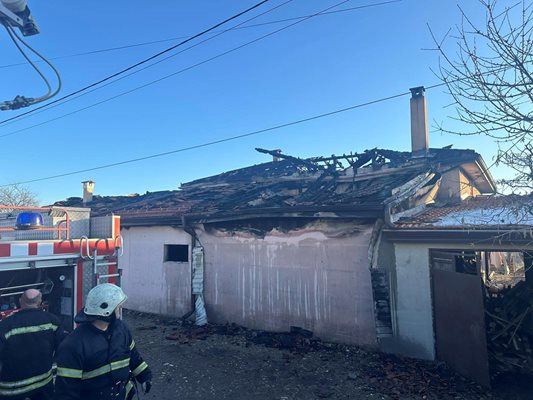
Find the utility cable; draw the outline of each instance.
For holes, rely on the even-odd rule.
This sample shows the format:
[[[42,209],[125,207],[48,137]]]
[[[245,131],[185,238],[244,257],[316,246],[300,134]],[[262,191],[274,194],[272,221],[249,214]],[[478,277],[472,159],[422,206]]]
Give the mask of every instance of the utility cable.
[[[0,125],[4,123],[18,118],[24,115],[27,115],[35,111],[43,108],[51,104],[53,104],[71,97],[107,81],[125,73],[135,68],[161,56],[197,38],[206,34],[231,21],[257,8],[271,0],[262,0],[262,1],[222,21],[203,31],[184,40],[179,43],[161,51],[132,65],[121,70],[98,81],[84,87],[59,98],[51,102],[13,117],[0,121]]]
[[[54,179],[113,167],[171,155],[223,143],[270,132],[316,120],[364,107],[405,96],[410,94],[410,92],[405,92],[394,95],[378,99],[317,115],[289,122],[266,128],[224,138],[186,147],[176,149],[164,152],[157,153],[145,156],[102,165],[94,167],[72,171],[60,174],[8,184],[0,185],[2,187],[25,184]]]
[[[47,88],[47,93],[37,98],[30,98],[20,95],[16,96],[14,100],[8,101],[0,102],[0,110],[14,110],[43,102],[55,96],[60,91],[62,84],[60,75],[57,69],[41,54],[20,37],[13,28],[2,21],[2,23],[12,41],[19,51],[41,78],[44,82]],[[54,72],[58,81],[57,89],[53,91],[50,83],[43,73],[30,58],[20,44],[20,43],[45,62]]]
[[[179,36],[177,37],[130,44],[114,47],[83,52],[49,58],[49,60],[57,60],[104,53],[139,47],[147,46],[156,44],[172,42],[179,40],[190,38],[192,36]],[[281,23],[305,18],[310,15],[304,15],[281,19],[234,27],[228,30],[234,31]],[[404,0],[391,0],[388,1],[353,7],[330,11],[319,15],[322,16],[346,12],[392,3],[400,2]],[[8,68],[25,65],[27,63],[14,63],[12,64],[0,65],[0,69]],[[212,33],[226,32],[227,30],[222,31],[213,31]]]
[[[118,166],[171,155],[220,144],[275,131],[285,128],[325,118],[360,108],[395,99],[412,94],[409,91],[358,104],[343,108],[305,118],[281,124],[266,128],[203,143],[195,145],[135,158],[84,169],[77,170],[64,173],[7,184],[0,185],[2,187],[26,184],[69,176]],[[489,171],[497,164],[497,160],[487,167]],[[510,152],[516,145],[516,142],[511,148],[507,149],[504,153]],[[440,84],[427,87],[429,88],[441,86]]]
[[[275,7],[245,21],[231,28],[221,31],[217,34],[195,44],[179,52],[170,55],[149,65],[131,72],[103,85],[95,84],[63,97],[55,101],[5,120],[0,121],[0,125],[6,126],[54,108],[105,87],[135,74],[178,55],[217,37],[227,32],[240,28],[244,24],[261,16],[273,11],[278,8],[288,3],[293,0],[289,0]],[[291,18],[279,21],[288,21],[298,19],[298,23],[313,17],[330,13],[336,11],[325,11],[302,17]],[[376,3],[350,8],[352,10],[372,7],[384,5],[399,2],[403,0],[392,0],[390,1]],[[175,75],[196,67],[219,57],[219,56],[194,65],[190,69],[189,67],[174,74]],[[157,84],[157,81],[152,82]],[[291,27],[293,24],[287,26]]]
[[[42,72],[29,57],[24,50],[17,41],[15,35],[14,37],[14,32],[10,26],[3,22],[2,23],[8,34],[10,38],[24,58],[26,59],[31,66],[38,74],[45,83],[47,87],[48,91],[43,97],[45,97],[53,92],[50,84],[47,78]]]
[[[238,24],[233,27],[218,33],[181,50],[143,67],[132,71],[115,79],[95,87],[63,101],[53,104],[53,102],[39,108],[33,110],[25,116],[20,115],[21,117],[13,121],[7,122],[3,126],[7,126],[20,121],[34,116],[60,106],[64,104],[106,87],[156,65],[196,47],[201,45],[206,42],[214,39],[219,36],[252,20],[259,18],[264,15],[272,12],[281,7],[295,0],[288,0]]]
[[[10,28],[15,37],[27,48],[36,55],[52,69],[56,76],[58,85],[55,91],[47,96],[47,98],[41,98],[35,99],[41,102],[53,97],[59,93],[62,87],[62,80],[59,72],[55,66],[46,58],[25,41],[13,28]]]
[[[0,138],[6,137],[30,130],[67,117],[84,111],[132,93],[145,88],[197,67],[232,53],[243,48],[260,41],[312,18],[320,13],[342,5],[351,0],[345,0],[314,14],[302,20],[297,21],[264,35],[238,46],[185,68],[173,73],[128,90],[108,98],[65,114],[59,116],[36,124],[0,135]]]

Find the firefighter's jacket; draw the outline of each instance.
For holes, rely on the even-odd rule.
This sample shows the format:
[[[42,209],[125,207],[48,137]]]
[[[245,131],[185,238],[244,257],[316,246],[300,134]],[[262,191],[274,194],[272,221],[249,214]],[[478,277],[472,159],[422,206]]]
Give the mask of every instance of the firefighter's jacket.
[[[60,321],[56,316],[40,309],[24,309],[0,322],[0,360],[2,364],[0,375],[0,398],[15,398],[29,396],[38,392],[52,382],[52,366],[54,352],[62,339],[65,335],[64,331],[60,326]]]
[[[133,379],[140,383],[151,380],[151,371],[140,355],[130,332],[126,324],[120,320],[115,320],[106,331],[102,331],[89,322],[82,324],[71,333],[62,343],[57,354],[57,368],[55,400],[96,400],[119,399],[132,399],[134,394]]]

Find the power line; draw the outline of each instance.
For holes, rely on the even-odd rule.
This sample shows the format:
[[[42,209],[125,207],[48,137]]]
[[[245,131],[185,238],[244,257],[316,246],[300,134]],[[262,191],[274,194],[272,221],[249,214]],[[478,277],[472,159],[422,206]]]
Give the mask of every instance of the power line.
[[[239,26],[270,12],[286,4],[293,0],[290,0],[282,4],[224,31],[220,31],[217,35],[212,36],[180,51],[139,69],[133,71],[103,85],[84,91],[78,95],[65,100],[60,99],[56,102],[52,102],[28,112],[0,122],[0,124],[6,126],[57,107],[115,83],[123,79],[125,79],[144,70],[167,60],[217,37],[229,31],[240,28]],[[123,93],[108,99],[112,100],[160,81],[187,71],[237,50],[247,45],[263,39],[269,36],[313,17],[336,11],[323,11],[308,16],[295,18],[290,18],[285,20],[290,20],[299,19],[296,23],[291,24],[272,33],[259,38],[244,45],[223,53],[199,63],[192,65],[165,77],[151,82],[147,85],[143,85],[131,91],[127,91]],[[379,6],[403,1],[401,0],[393,0],[384,2],[370,4],[349,8],[352,10]],[[2,135],[0,137],[8,136],[34,128],[44,124],[38,124]],[[107,100],[95,104],[64,115],[66,116],[71,115],[107,101]],[[338,6],[338,4],[326,9],[328,10]],[[58,120],[56,118],[51,121]]]
[[[93,88],[82,92],[75,96],[55,104],[52,102],[41,107],[33,110],[28,115],[20,114],[15,120],[5,123],[4,126],[10,125],[25,119],[30,118],[41,113],[45,112],[96,91],[122,80],[165,61],[182,53],[196,47],[221,35],[241,25],[258,18],[279,8],[295,0],[288,0],[266,11],[244,21],[227,30],[221,31],[215,35],[194,44],[176,53],[174,53],[155,62],[121,76],[116,79]]]
[[[0,121],[0,124],[16,119],[34,112],[47,106],[53,104],[71,97],[123,74],[135,68],[161,56],[193,40],[206,34],[231,21],[257,8],[271,0],[262,0],[262,1],[218,23],[207,29],[184,40],[179,43],[161,51],[132,65],[121,70],[98,81],[79,89],[49,103],[13,117]]]
[[[211,146],[244,138],[254,136],[279,130],[285,128],[305,123],[339,114],[383,102],[410,95],[409,91],[366,102],[297,120],[254,131],[228,137],[195,145],[135,158],[84,169],[77,170],[50,176],[7,184],[0,185],[2,187],[32,183],[64,177],[113,167],[171,155]],[[508,149],[504,153],[508,153],[518,144],[518,140]],[[489,170],[497,164],[498,160],[496,160],[486,168]],[[442,86],[442,83],[426,87],[426,89]]]
[[[310,16],[305,19],[297,21],[264,35],[238,46],[214,56],[192,65],[170,74],[144,84],[120,93],[108,98],[70,112],[48,120],[23,128],[0,135],[0,138],[11,136],[33,129],[84,111],[132,93],[170,78],[229,54],[260,41],[312,18],[317,15],[350,1],[351,0],[345,0]]]
[[[57,95],[61,89],[62,85],[61,77],[58,71],[51,62],[19,36],[13,28],[7,23],[0,21],[5,28],[10,38],[21,54],[38,74],[44,82],[47,87],[47,92],[46,94],[36,98],[30,98],[20,95],[16,96],[14,100],[0,102],[0,110],[12,110],[43,102]],[[49,81],[43,73],[30,58],[22,46],[24,46],[49,66],[55,74],[57,79],[57,88],[53,91]]]
[[[240,139],[274,131],[339,114],[383,102],[410,95],[409,91],[366,102],[324,113],[258,130],[253,131],[195,145],[135,158],[84,169],[77,170],[50,176],[7,184],[0,185],[2,187],[25,184],[54,179],[89,172],[142,161],[166,156],[211,146]],[[519,142],[515,142],[511,147],[504,152],[504,154],[509,153]],[[497,164],[498,160],[495,160],[492,164],[487,167],[489,171]],[[427,87],[426,89],[442,86],[441,83]]]
[[[140,47],[169,42],[190,38],[192,36],[179,36],[176,37],[151,41],[137,43],[102,49],[83,52],[49,58],[49,60],[57,60],[97,54],[116,51],[138,47]],[[227,30],[219,31],[212,31],[212,33],[220,33],[230,31],[240,30],[275,24],[292,21],[308,17],[310,15],[302,15],[289,18],[281,19],[259,23],[233,27]],[[383,2],[365,5],[326,12],[319,15],[322,16],[346,12],[392,3],[400,2],[404,0],[391,0]],[[0,65],[0,69],[10,68],[13,67],[27,65],[27,63],[14,63],[12,64]]]
[[[15,185],[25,184],[54,179],[113,167],[166,156],[215,145],[261,134],[278,130],[284,128],[297,125],[315,120],[324,118],[349,111],[386,101],[405,96],[410,94],[410,92],[405,92],[394,95],[378,99],[317,115],[258,130],[203,143],[201,144],[180,148],[168,151],[122,161],[69,172],[45,177],[27,180],[9,184],[0,185],[0,187],[5,187]]]

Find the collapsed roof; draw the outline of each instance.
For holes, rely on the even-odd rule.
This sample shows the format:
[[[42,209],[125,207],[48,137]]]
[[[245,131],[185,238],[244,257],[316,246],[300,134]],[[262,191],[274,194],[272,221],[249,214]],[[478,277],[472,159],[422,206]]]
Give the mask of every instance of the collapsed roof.
[[[377,218],[383,215],[384,206],[394,198],[399,196],[404,188],[408,188],[410,182],[416,182],[418,186],[433,185],[440,176],[451,169],[459,167],[470,176],[482,193],[493,193],[494,183],[479,154],[472,150],[443,149],[430,149],[424,157],[412,157],[411,153],[379,149],[368,150],[362,153],[346,154],[341,156],[317,157],[303,159],[273,151],[261,149],[256,150],[273,156],[273,161],[243,168],[186,183],[178,190],[147,193],[143,195],[117,196],[95,196],[89,204],[94,216],[112,213],[122,215],[123,225],[148,224],[181,224],[182,218],[202,222],[275,216],[296,217],[325,217]],[[81,198],[70,198],[54,204],[58,206],[78,207],[83,205]]]

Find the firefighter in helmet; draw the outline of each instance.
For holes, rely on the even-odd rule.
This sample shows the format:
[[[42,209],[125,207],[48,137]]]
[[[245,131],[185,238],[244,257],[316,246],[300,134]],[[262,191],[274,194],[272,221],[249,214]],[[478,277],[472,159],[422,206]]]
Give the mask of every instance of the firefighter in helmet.
[[[128,327],[120,318],[122,304],[128,299],[121,288],[113,284],[105,283],[96,286],[89,292],[84,309],[75,317],[75,321],[80,324],[62,343],[57,352],[56,400],[89,400],[132,399],[135,393],[136,382],[140,383],[144,392],[148,393],[151,387],[151,371],[140,355]]]
[[[51,399],[53,394],[53,385],[52,366],[54,352],[62,339],[66,336],[66,332],[61,328],[59,319],[54,315],[41,309],[42,295],[38,289],[27,289],[20,298],[20,311],[0,322],[0,360],[2,364],[0,375],[0,399],[21,399],[44,400]]]

